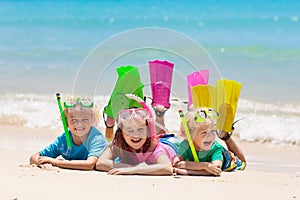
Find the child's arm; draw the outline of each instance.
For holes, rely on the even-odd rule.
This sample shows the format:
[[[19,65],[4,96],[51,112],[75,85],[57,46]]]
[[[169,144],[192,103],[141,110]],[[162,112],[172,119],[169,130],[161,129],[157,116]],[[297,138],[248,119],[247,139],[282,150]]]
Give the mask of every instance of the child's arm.
[[[206,176],[211,176],[212,174],[204,170],[190,170],[184,169],[174,168],[174,172],[179,175],[191,175]]]
[[[114,161],[112,157],[112,152],[109,146],[108,146],[98,159],[97,163],[96,164],[96,170],[103,171],[108,171],[114,168],[121,168],[132,167],[131,165],[122,163],[114,163]]]
[[[173,169],[170,161],[167,155],[160,155],[157,160],[157,164],[155,164],[149,165],[145,163],[141,163],[133,167],[121,168],[115,168],[109,171],[108,174],[118,175],[121,174],[132,174],[151,175],[172,175],[173,171]]]
[[[108,146],[101,155],[98,159],[97,163],[96,164],[96,170],[103,171],[108,171],[113,168],[114,162],[112,158],[112,153],[110,147]]]
[[[44,164],[40,164],[39,166],[38,161],[40,157],[41,157],[39,152],[38,152],[34,154],[30,157],[30,158],[29,160],[30,164],[34,164],[43,169],[50,170],[54,169],[53,168],[53,165],[48,163]]]
[[[62,160],[48,157],[44,156],[39,156],[38,161],[38,165],[48,164],[47,163],[57,167],[70,169],[87,170],[94,170],[98,157],[94,156],[91,156],[86,159],[88,160]]]
[[[88,157],[87,160],[70,160],[72,161],[66,160],[62,160],[49,157],[45,156],[40,156],[40,154],[41,153],[37,152],[30,157],[30,164],[35,164],[44,169],[50,169],[52,165],[53,166],[56,166],[62,168],[74,169],[87,170],[93,170],[97,160],[97,157],[93,156]]]
[[[177,169],[177,173],[181,174],[190,175],[220,175],[221,171],[222,172],[221,168],[222,164],[222,161],[218,160],[211,162],[200,162],[184,161],[184,160],[181,156],[177,156],[174,158],[173,165],[176,168],[178,168],[174,170],[176,171]]]

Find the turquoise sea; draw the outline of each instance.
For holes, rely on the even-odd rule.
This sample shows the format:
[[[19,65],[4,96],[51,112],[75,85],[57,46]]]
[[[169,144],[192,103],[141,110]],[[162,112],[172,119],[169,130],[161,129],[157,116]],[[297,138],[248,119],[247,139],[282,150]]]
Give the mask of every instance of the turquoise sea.
[[[51,118],[56,118],[54,93],[60,91],[64,94],[72,94],[81,74],[85,72],[86,81],[81,79],[79,92],[88,92],[98,98],[99,104],[104,105],[114,85],[117,76],[115,70],[118,66],[131,64],[140,67],[142,78],[147,82],[149,78],[147,72],[147,61],[151,59],[167,59],[175,63],[175,76],[173,81],[172,94],[186,100],[186,86],[183,78],[192,71],[208,67],[212,73],[211,84],[214,79],[224,78],[237,80],[243,84],[237,117],[246,117],[239,125],[241,139],[251,140],[272,141],[296,144],[300,144],[300,137],[297,133],[300,127],[300,96],[298,80],[300,76],[300,23],[299,18],[300,2],[295,0],[231,1],[142,1],[27,1],[16,0],[14,1],[0,1],[0,102],[0,116],[16,116],[26,121],[24,126],[33,127],[55,127],[56,125]],[[94,52],[99,59],[112,59],[109,65],[96,64],[92,68],[86,67]],[[116,52],[126,46],[139,41],[145,45],[116,57]],[[131,31],[144,29],[146,33],[129,35],[121,42],[114,39]],[[154,28],[171,32],[154,38],[149,30]],[[181,41],[182,37],[198,44],[202,51],[193,50],[185,41]],[[149,48],[151,44],[161,44],[165,49]],[[175,48],[183,52],[179,55],[174,53]],[[113,45],[105,47],[109,41],[113,41]],[[196,61],[197,65],[192,67],[191,60]],[[45,106],[42,112],[36,106]],[[150,89],[145,87],[146,94]],[[170,117],[170,121],[178,119]]]

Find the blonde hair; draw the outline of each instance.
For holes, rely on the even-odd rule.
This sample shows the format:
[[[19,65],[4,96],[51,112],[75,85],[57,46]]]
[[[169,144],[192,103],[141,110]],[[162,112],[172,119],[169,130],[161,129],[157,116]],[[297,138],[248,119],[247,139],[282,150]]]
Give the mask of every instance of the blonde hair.
[[[187,123],[187,125],[191,135],[193,135],[199,131],[203,130],[207,130],[210,125],[211,127],[212,123],[215,127],[214,121],[210,118],[208,118],[203,122],[196,122],[195,119],[195,114],[197,111],[197,109],[194,109],[194,108],[190,110],[184,116]],[[183,126],[181,123],[181,127],[180,130],[182,135],[185,135],[185,131]]]
[[[93,115],[93,120],[94,118],[92,125],[96,127],[98,127],[100,123],[101,118],[100,111],[98,107],[94,101],[93,102],[93,107],[91,108],[85,108],[80,105],[80,109],[81,108],[85,109],[83,110],[82,111],[86,110],[84,111],[91,111]],[[88,97],[81,97],[83,96],[77,97],[71,96],[67,96],[66,98],[65,96],[64,102],[70,99],[86,98]],[[68,108],[64,107],[64,104],[62,105],[64,113],[67,114],[68,111],[72,111],[70,110],[73,109],[78,106],[77,105],[73,108]]]

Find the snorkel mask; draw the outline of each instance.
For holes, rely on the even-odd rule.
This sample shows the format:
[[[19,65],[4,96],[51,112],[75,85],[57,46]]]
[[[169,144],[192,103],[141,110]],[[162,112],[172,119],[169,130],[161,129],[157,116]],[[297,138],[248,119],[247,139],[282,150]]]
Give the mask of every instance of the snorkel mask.
[[[143,108],[128,108],[130,109],[125,109],[120,111],[117,115],[117,117],[116,121],[119,127],[122,123],[123,122],[127,122],[131,120],[131,119],[135,119],[141,121],[147,122],[149,119],[149,114],[147,110]]]
[[[205,122],[209,119],[211,119],[212,120],[214,124],[216,124],[218,117],[219,119],[219,114],[216,110],[209,108],[202,108],[204,109],[200,109],[196,110],[196,112],[194,116],[194,119],[196,123],[201,123]]]
[[[91,99],[87,97],[80,98],[76,98],[70,97],[71,98],[67,98],[64,102],[64,107],[67,108],[73,108],[77,105],[79,105],[83,108],[93,108],[94,105],[92,99]]]
[[[150,134],[151,138],[155,138],[156,134],[155,129],[153,118],[153,116],[149,108],[143,100],[139,97],[133,94],[126,94],[126,96],[130,99],[132,99],[136,101],[142,105],[143,107],[142,109],[147,112],[148,122],[149,127],[150,131]],[[135,114],[139,116],[141,115],[143,116],[141,112],[142,112],[141,110],[137,109],[135,109]],[[139,112],[141,113],[136,113]],[[128,110],[130,110],[129,108]]]

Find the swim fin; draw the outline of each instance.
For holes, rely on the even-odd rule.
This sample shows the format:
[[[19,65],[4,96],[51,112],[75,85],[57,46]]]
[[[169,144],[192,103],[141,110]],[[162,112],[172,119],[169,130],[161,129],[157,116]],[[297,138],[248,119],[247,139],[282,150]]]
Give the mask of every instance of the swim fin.
[[[209,69],[202,69],[204,70],[196,71],[192,73],[187,76],[188,90],[188,106],[189,106],[194,103],[193,102],[191,90],[191,87],[194,86],[201,84],[202,85],[206,85],[208,84],[209,74],[210,73]]]
[[[219,130],[223,130],[227,132],[232,132],[233,130],[233,125],[235,117],[236,111],[237,106],[242,84],[236,81],[232,80],[228,80],[222,79],[224,80],[217,80],[217,105],[218,111],[220,115],[219,119],[217,121],[217,129]]]
[[[160,105],[167,109],[170,108],[170,102],[169,104],[170,99],[170,95],[172,82],[172,79],[174,64],[167,61],[153,60],[155,61],[149,61],[149,67],[151,84],[152,98],[153,99],[152,106],[154,107],[158,105]]]
[[[216,96],[216,87],[211,85],[203,85],[199,84],[195,86],[192,86],[191,89],[193,106],[195,108],[216,108],[216,100],[215,102]]]
[[[139,103],[134,100],[128,98],[125,94],[134,94],[143,99],[144,98],[143,93],[143,88],[144,86],[140,79],[140,75],[137,67],[133,66],[122,66],[118,68],[117,67],[118,78],[116,82],[115,86],[107,106],[104,109],[104,113],[108,116],[114,119],[119,111],[126,108],[135,107],[142,107]]]

